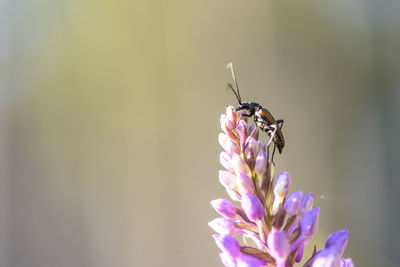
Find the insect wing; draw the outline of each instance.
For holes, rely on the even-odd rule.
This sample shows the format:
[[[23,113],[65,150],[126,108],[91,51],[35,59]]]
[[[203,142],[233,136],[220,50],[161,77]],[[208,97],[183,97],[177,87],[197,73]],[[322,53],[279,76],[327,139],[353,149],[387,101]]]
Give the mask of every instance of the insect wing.
[[[269,123],[267,124],[276,124],[276,122],[273,116],[272,115],[267,109],[263,108],[259,110],[259,113],[262,118],[266,121]]]

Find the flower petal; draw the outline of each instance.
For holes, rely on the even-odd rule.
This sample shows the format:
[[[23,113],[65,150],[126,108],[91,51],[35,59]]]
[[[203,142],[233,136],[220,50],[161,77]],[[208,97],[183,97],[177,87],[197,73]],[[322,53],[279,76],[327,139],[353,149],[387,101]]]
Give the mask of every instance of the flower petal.
[[[273,229],[268,235],[267,243],[268,245],[269,250],[272,256],[279,261],[285,261],[290,252],[290,248],[289,241],[284,231],[276,230],[278,229]]]
[[[241,205],[248,219],[254,222],[260,221],[263,218],[264,214],[264,208],[259,199],[254,195],[250,193],[246,193],[242,198],[241,201]]]
[[[237,265],[237,267],[258,267],[264,266],[268,265],[264,262],[256,258],[246,254],[242,253],[239,258],[236,259]]]
[[[284,203],[284,208],[287,214],[287,215],[291,216],[297,214],[300,208],[301,203],[302,199],[302,191],[298,191],[293,193],[287,197]]]
[[[216,218],[208,223],[208,224],[212,229],[218,233],[222,234],[226,234],[231,235],[235,232],[235,226],[233,222],[227,219],[223,218]]]
[[[236,176],[237,178],[237,182],[238,190],[241,195],[245,195],[247,193],[253,193],[255,188],[252,179],[248,176],[244,174],[240,173]]]
[[[318,225],[319,212],[320,208],[318,207],[306,212],[303,216],[300,223],[301,232],[301,236],[302,235],[306,237],[310,237],[317,231]]]
[[[228,254],[231,258],[236,258],[241,254],[240,249],[240,245],[237,240],[233,237],[229,235],[223,234],[214,234],[213,236],[215,240],[217,245],[224,253]]]
[[[225,188],[233,190],[236,189],[237,185],[236,180],[236,176],[230,172],[222,170],[220,170],[219,173],[219,180],[220,182]]]
[[[214,199],[216,200],[212,200],[211,203],[212,206],[219,214],[228,219],[234,219],[236,216],[236,206],[228,200],[224,199]]]
[[[232,165],[234,170],[236,174],[241,173],[248,175],[250,175],[250,169],[249,167],[238,154],[233,154],[232,157]]]

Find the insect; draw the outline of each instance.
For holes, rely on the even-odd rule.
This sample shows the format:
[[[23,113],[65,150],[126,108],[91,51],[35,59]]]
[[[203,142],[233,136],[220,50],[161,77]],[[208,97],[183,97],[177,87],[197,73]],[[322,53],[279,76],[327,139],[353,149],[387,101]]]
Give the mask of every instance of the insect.
[[[238,101],[239,105],[234,109],[237,111],[241,110],[245,111],[241,116],[248,117],[253,117],[255,123],[262,131],[266,132],[271,139],[268,144],[268,148],[272,140],[274,143],[274,149],[272,155],[272,162],[274,155],[276,147],[281,154],[285,144],[285,140],[282,131],[284,121],[282,119],[276,120],[275,119],[268,109],[264,108],[259,104],[254,102],[242,102],[239,90],[238,85],[232,63],[227,64],[227,68],[231,70],[232,75],[235,85],[236,91],[230,82],[227,86],[232,90],[236,97]],[[255,132],[253,131],[251,135]]]

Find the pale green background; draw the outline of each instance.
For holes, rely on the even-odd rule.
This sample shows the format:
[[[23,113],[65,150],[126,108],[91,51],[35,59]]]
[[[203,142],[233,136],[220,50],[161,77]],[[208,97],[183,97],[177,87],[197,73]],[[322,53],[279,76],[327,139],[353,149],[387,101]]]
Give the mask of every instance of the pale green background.
[[[0,0],[0,267],[36,267],[221,266],[207,222],[217,216],[208,201],[227,195],[218,181],[220,147],[217,142],[220,115],[228,104],[236,104],[233,94],[224,88],[231,77],[225,66],[230,60],[235,63],[243,100],[253,100],[269,108],[277,118],[285,118],[284,133],[288,143],[283,154],[276,157],[277,171],[287,170],[292,176],[292,191],[316,192],[316,205],[321,207],[319,232],[315,241],[320,249],[329,233],[347,227],[350,231],[350,240],[344,256],[352,256],[357,266],[395,266],[400,259],[398,221],[399,164],[398,160],[400,125],[399,55],[400,39],[400,1],[368,0],[206,0],[192,1],[174,0],[90,1]]]

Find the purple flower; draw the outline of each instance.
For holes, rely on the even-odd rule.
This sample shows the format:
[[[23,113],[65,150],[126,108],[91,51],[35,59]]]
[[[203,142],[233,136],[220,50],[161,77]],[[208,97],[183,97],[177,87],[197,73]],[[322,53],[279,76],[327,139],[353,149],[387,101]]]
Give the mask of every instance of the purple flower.
[[[264,215],[264,208],[259,199],[254,195],[250,193],[248,193],[242,197],[241,204],[244,211],[248,218],[253,222],[256,222],[261,221]]]
[[[318,267],[321,266],[341,266],[345,267],[349,266],[353,266],[352,260],[348,258],[349,259],[342,259],[343,252],[347,244],[348,240],[349,233],[347,229],[343,229],[345,230],[338,231],[331,234],[326,241],[325,248],[317,252],[312,262],[312,266]]]
[[[305,213],[301,219],[300,224],[300,235],[293,244],[292,243],[291,250],[292,252],[299,248],[301,245],[309,242],[313,234],[317,231],[318,223],[319,212],[319,208],[318,207]]]
[[[318,224],[319,212],[320,208],[318,207],[306,212],[303,216],[300,223],[301,233],[303,235],[306,237],[311,237],[317,230]]]
[[[306,245],[307,242],[302,242],[304,243],[301,243],[296,254],[295,260],[296,262],[300,262],[302,260],[304,249]]]
[[[354,265],[351,258],[345,258],[347,259],[342,259],[340,265],[340,267],[354,267]]]
[[[227,200],[223,199],[217,199],[210,202],[213,207],[219,214],[228,219],[234,219],[236,216],[236,207],[234,204]]]
[[[328,248],[334,247],[337,252],[338,250],[338,253],[343,254],[343,253],[348,241],[349,232],[347,229],[343,229],[343,230],[332,233],[328,238],[325,244],[325,247]]]
[[[297,214],[300,208],[302,197],[302,191],[298,191],[296,192],[291,194],[286,200],[284,204],[284,208],[287,214],[290,216]]]
[[[283,172],[279,174],[278,175],[274,186],[274,190],[275,196],[282,197],[286,197],[289,191],[290,181],[290,177],[288,173],[289,172]]]
[[[232,107],[228,107],[225,114],[221,116],[221,128],[224,133],[220,134],[218,138],[220,144],[224,150],[220,155],[220,161],[225,170],[219,171],[219,180],[233,200],[241,202],[241,208],[237,207],[227,199],[216,199],[211,201],[211,205],[223,218],[216,218],[209,222],[209,226],[218,233],[213,236],[217,245],[222,251],[219,255],[223,264],[229,267],[293,266],[297,262],[302,260],[305,247],[309,244],[318,227],[319,207],[313,209],[314,193],[303,195],[301,190],[289,195],[291,179],[287,172],[283,172],[274,177],[274,165],[267,157],[274,144],[271,140],[261,141],[268,135],[259,136],[259,129],[253,132],[254,126],[247,122],[247,119]],[[348,241],[349,230],[342,230],[329,235],[324,248],[308,259],[305,266],[350,267],[354,266],[351,258],[341,258]],[[243,246],[233,237],[239,235],[243,241]],[[256,247],[248,246],[256,243]]]
[[[284,231],[274,229],[269,233],[267,241],[268,247],[272,256],[276,259],[277,263],[277,266],[282,266],[282,267],[286,266],[286,260],[290,252],[290,248],[289,241]]]
[[[266,266],[266,263],[256,258],[249,255],[243,253],[241,256],[236,259],[237,267],[259,267]]]
[[[304,214],[304,213],[312,208],[314,200],[314,193],[310,193],[303,196],[300,208],[300,215]]]
[[[221,250],[222,252],[227,254],[232,258],[236,258],[241,254],[240,249],[240,245],[236,239],[230,235],[224,234],[214,234],[213,236],[215,240],[217,245]]]

